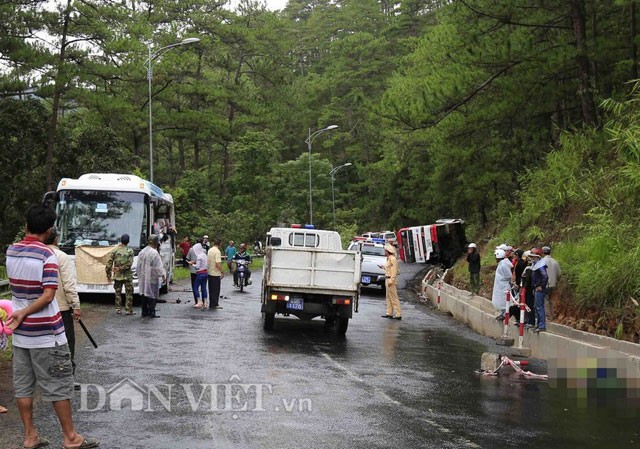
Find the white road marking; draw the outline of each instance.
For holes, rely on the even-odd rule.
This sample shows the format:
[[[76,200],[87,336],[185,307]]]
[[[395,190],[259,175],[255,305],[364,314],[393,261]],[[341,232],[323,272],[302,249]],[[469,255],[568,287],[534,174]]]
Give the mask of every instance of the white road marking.
[[[329,355],[323,351],[316,347],[320,354],[327,359],[338,368],[343,371],[353,380],[359,383],[366,384],[366,381],[357,375],[334,359]],[[383,391],[377,387],[368,385],[372,387],[375,392],[389,402],[393,403],[395,405],[402,406],[402,404],[389,396]]]
[[[400,402],[391,397],[379,388],[367,383],[364,379],[359,376],[318,347],[314,345],[315,349],[325,358],[331,362],[336,367],[345,373],[350,378],[356,382],[368,385],[378,395],[388,402],[397,406],[409,408]],[[453,435],[455,440],[464,447],[473,448],[482,448],[479,445],[457,434],[450,429],[440,424],[432,419],[424,418],[418,418],[444,434],[449,434]]]

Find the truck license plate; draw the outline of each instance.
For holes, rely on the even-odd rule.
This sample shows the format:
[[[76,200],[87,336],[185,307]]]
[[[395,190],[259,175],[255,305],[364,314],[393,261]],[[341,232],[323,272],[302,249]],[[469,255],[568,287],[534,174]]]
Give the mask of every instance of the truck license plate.
[[[89,289],[94,290],[108,290],[110,286],[109,284],[89,284],[88,287]]]
[[[290,299],[287,303],[286,308],[290,310],[303,310],[304,308],[304,299],[302,298],[290,298]]]
[[[367,276],[362,276],[361,278],[361,282],[364,284],[368,284],[371,283],[371,277]]]

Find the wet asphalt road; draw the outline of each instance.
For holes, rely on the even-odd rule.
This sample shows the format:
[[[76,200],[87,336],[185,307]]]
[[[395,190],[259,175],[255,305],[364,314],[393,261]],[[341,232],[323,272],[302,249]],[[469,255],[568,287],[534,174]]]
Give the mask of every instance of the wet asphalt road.
[[[79,340],[77,381],[84,385],[74,400],[76,426],[82,433],[102,439],[102,448],[432,448],[493,448],[535,446],[549,448],[639,447],[637,416],[622,416],[630,410],[589,406],[581,407],[571,392],[542,381],[522,380],[510,374],[491,379],[475,374],[482,352],[499,350],[491,341],[417,302],[411,291],[401,290],[403,321],[383,320],[384,297],[380,292],[364,290],[359,312],[351,322],[345,339],[325,329],[322,321],[303,322],[295,318],[279,318],[272,332],[263,332],[259,299],[260,273],[254,273],[254,283],[243,294],[232,288],[230,278],[223,279],[221,310],[196,311],[186,283],[176,284],[158,307],[159,319],[117,316],[109,305],[94,306],[101,319],[95,320],[91,330],[100,347],[94,350],[83,335]],[[36,416],[41,431],[59,447],[61,439],[48,404],[38,404]],[[401,285],[416,274],[419,266],[402,266]],[[0,437],[0,447],[21,447],[5,441]],[[545,370],[542,363],[532,369]]]

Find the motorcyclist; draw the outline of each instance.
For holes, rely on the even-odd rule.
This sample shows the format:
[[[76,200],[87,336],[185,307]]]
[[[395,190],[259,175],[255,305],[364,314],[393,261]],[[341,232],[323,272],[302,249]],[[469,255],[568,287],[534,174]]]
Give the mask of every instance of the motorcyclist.
[[[245,285],[250,285],[250,280],[251,272],[249,266],[251,263],[251,255],[246,251],[247,247],[246,243],[241,243],[239,250],[234,257],[234,261],[243,260],[247,261],[246,269],[245,276],[246,274],[245,281]],[[236,269],[233,274],[234,278],[234,286],[238,287],[238,270]]]

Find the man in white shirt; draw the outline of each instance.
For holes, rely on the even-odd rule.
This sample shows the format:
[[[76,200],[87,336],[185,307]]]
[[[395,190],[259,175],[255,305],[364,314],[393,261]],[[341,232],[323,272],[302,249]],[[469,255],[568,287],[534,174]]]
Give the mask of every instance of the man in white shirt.
[[[58,235],[54,227],[50,236],[45,243],[53,250],[58,260],[58,287],[55,294],[55,298],[63,320],[66,335],[69,347],[74,375],[75,373],[75,335],[74,320],[78,320],[81,314],[80,309],[80,301],[76,286],[76,278],[74,265],[69,256],[58,248]],[[80,386],[75,384],[76,390]]]

